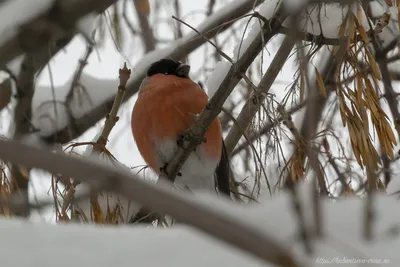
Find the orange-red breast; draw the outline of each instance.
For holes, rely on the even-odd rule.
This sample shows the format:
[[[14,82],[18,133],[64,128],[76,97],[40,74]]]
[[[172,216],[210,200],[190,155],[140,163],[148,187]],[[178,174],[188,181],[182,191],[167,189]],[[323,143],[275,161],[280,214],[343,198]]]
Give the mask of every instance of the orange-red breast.
[[[169,163],[175,155],[178,148],[178,140],[193,123],[196,115],[200,113],[208,101],[208,96],[200,86],[188,77],[190,66],[170,59],[163,59],[152,64],[147,71],[147,76],[143,81],[140,87],[137,100],[132,111],[132,118],[131,123],[133,136],[136,142],[139,151],[145,161],[153,171],[159,174],[161,169]],[[205,135],[205,142],[199,145],[191,154],[181,169],[180,174],[175,181],[175,185],[186,187],[193,191],[198,190],[213,190],[217,187],[219,192],[229,195],[229,162],[223,142],[220,122],[217,117],[209,127]]]

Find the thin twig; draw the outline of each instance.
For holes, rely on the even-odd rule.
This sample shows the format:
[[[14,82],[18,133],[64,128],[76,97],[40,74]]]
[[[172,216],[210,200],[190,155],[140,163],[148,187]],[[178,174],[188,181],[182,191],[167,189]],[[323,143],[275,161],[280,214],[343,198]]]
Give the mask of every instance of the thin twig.
[[[375,208],[374,201],[376,193],[376,173],[373,171],[368,167],[367,168],[367,179],[368,183],[367,190],[367,196],[365,204],[365,209],[364,232],[364,238],[368,241],[372,241],[373,237],[373,229],[374,223],[376,218],[375,217],[374,206]]]
[[[307,254],[312,254],[311,239],[309,232],[307,228],[306,220],[304,214],[304,209],[301,203],[295,183],[291,178],[289,173],[289,177],[285,184],[291,193],[293,209],[297,217],[299,226],[299,231]],[[302,138],[299,132],[295,127],[293,122],[290,116],[286,114],[283,107],[279,105],[278,110],[283,118],[283,122],[288,128],[295,137],[297,144],[301,144],[300,150],[306,149],[306,144]]]
[[[95,155],[99,155],[105,151],[109,136],[112,130],[119,118],[117,115],[119,109],[122,103],[126,90],[126,84],[129,79],[131,74],[131,70],[127,68],[126,63],[124,63],[123,69],[119,69],[119,78],[120,82],[118,88],[118,92],[115,98],[113,105],[109,114],[107,115],[105,123],[101,133],[93,147],[92,154]],[[90,197],[90,203],[93,209],[94,221],[98,223],[100,222],[104,222],[104,216],[98,201],[97,190],[91,190]]]
[[[218,53],[229,62],[232,64],[234,64],[234,60],[231,58],[225,53],[215,44],[208,38],[196,29],[185,22],[174,16],[172,16],[172,18],[183,24],[191,29],[199,35],[215,48]],[[239,76],[240,74],[241,76],[251,88],[255,89],[256,88],[254,84],[251,81],[245,74],[245,72],[239,72]]]
[[[295,43],[295,38],[292,36],[286,36],[284,40],[271,63],[268,68],[265,74],[262,78],[258,86],[256,91],[253,91],[253,94],[246,102],[237,118],[237,123],[242,130],[246,130],[252,121],[257,112],[264,101],[272,85],[287,59]],[[225,140],[226,145],[228,154],[230,155],[238,142],[243,133],[239,128],[238,126],[234,125],[229,132]]]

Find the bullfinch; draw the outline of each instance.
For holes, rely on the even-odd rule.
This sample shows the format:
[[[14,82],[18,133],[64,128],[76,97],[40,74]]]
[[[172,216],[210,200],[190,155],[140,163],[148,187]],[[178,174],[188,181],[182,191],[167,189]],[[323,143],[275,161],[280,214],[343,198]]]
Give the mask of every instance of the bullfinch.
[[[175,155],[178,149],[180,139],[193,123],[196,117],[208,103],[208,96],[200,86],[189,78],[190,66],[170,59],[162,59],[150,65],[147,71],[147,75],[141,83],[137,100],[132,111],[131,121],[132,133],[137,145],[139,152],[149,167],[158,174],[165,168]],[[215,118],[209,127],[205,135],[205,140],[191,154],[183,166],[175,180],[175,186],[193,191],[205,190],[214,191],[218,188],[218,192],[230,196],[229,180],[230,168],[227,154],[223,141],[221,124],[218,118]]]

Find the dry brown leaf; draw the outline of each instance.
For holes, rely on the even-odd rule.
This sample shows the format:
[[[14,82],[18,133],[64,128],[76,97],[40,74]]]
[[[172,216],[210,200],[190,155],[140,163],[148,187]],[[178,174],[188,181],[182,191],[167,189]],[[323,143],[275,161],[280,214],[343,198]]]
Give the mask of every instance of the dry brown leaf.
[[[346,39],[345,38],[346,29],[347,25],[349,16],[348,13],[347,13],[343,21],[339,27],[338,34],[340,40]],[[337,55],[336,54],[339,48],[339,46],[335,46],[333,49],[333,55]],[[345,44],[342,44],[347,48],[349,47],[350,43],[350,37]]]
[[[320,89],[321,93],[324,97],[327,97],[327,93],[326,88],[324,83],[323,78],[316,67],[315,66],[316,77],[318,85]]]
[[[345,113],[341,107],[340,109],[340,113],[343,125],[343,127],[346,127],[347,123]]]
[[[356,39],[355,23],[356,19],[352,13],[351,14],[349,17],[349,42],[353,44]]]
[[[361,25],[357,19],[355,21],[357,26],[357,30],[359,31],[361,37],[365,44],[368,44],[369,43],[369,39],[366,30],[365,32],[365,28]]]
[[[368,58],[368,60],[375,76],[378,80],[381,80],[381,75],[378,67],[374,57],[372,56],[371,52],[370,52],[368,47],[367,46],[365,50]]]
[[[356,91],[356,95],[357,105],[362,106],[362,100],[363,86],[364,88],[363,83],[361,77],[358,75],[356,75],[356,85],[355,87]]]
[[[376,179],[376,185],[378,189],[379,190],[385,193],[386,193],[386,189],[385,186],[380,179]]]
[[[390,130],[391,131],[386,131],[388,138],[394,145],[397,145],[397,142],[393,131],[391,127],[389,126],[388,126]]]
[[[362,166],[362,161],[360,156],[361,154],[361,152],[359,148],[359,141],[356,132],[354,128],[353,122],[350,120],[349,119],[348,127],[350,138],[351,143],[353,150],[353,152],[359,165]]]

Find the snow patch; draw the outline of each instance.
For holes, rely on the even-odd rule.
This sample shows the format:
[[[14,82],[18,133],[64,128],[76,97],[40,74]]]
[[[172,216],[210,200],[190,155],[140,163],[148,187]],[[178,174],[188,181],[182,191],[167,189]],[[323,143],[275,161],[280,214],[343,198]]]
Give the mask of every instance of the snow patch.
[[[66,224],[53,225],[2,219],[0,223],[1,246],[0,255],[5,266],[34,266],[51,267],[56,262],[58,267],[81,266],[110,266],[118,262],[118,266],[132,266],[132,260],[139,266],[216,266],[272,266],[246,253],[190,227],[181,224],[169,229],[118,226],[105,226]],[[291,195],[285,191],[273,199],[261,199],[261,204],[242,205],[229,202],[206,193],[200,193],[193,196],[208,208],[239,222],[269,235],[290,251],[303,266],[320,266],[324,262],[343,263],[347,261],[364,262],[380,262],[386,264],[367,264],[371,266],[395,266],[400,259],[397,249],[400,244],[399,231],[400,216],[394,210],[399,209],[399,203],[395,198],[378,193],[374,202],[375,218],[373,230],[374,239],[368,243],[362,237],[365,214],[365,199],[352,197],[333,202],[329,200],[321,200],[322,219],[324,236],[320,239],[312,239],[311,244],[315,253],[309,257],[304,251],[302,242],[298,237],[298,221],[292,209]],[[312,212],[311,183],[299,185],[299,200],[306,212],[307,226],[314,222]],[[22,248],[24,252],[24,257],[18,256]]]
[[[214,70],[207,81],[207,86],[208,94],[209,98],[211,98],[219,87],[229,71],[231,67],[231,63],[226,61],[219,61],[215,66]]]
[[[79,32],[88,40],[91,40],[92,38],[92,34],[95,29],[96,24],[95,24],[97,17],[98,17],[96,13],[89,13],[77,21],[76,24],[77,27]]]
[[[48,11],[53,5],[55,1],[53,0],[13,0],[11,1],[6,1],[1,5],[0,12],[1,23],[0,24],[0,34],[1,38],[0,45],[2,45],[7,41],[13,37],[18,33],[18,28],[24,24],[28,23],[32,20]]]

